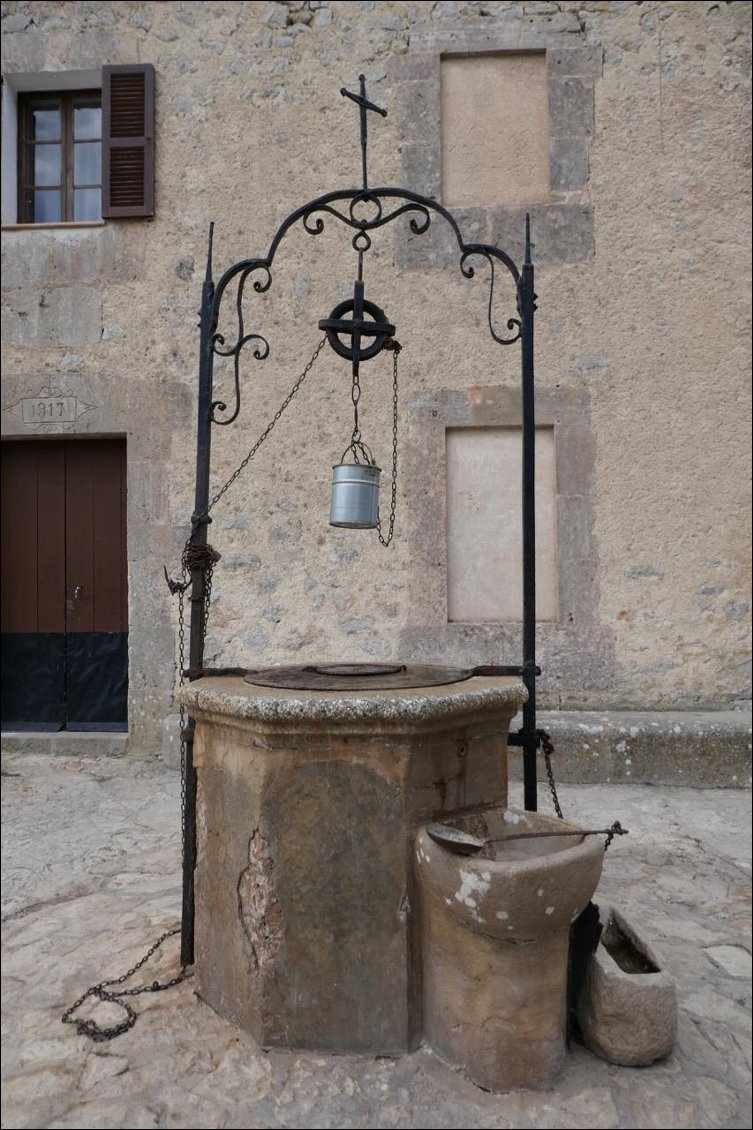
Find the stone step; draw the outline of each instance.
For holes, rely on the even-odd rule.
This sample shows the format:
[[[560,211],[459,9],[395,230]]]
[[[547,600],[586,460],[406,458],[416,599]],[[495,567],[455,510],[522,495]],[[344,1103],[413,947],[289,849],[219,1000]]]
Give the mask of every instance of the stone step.
[[[78,732],[66,731],[50,732],[10,731],[2,733],[1,746],[3,753],[26,754],[45,754],[69,756],[118,756],[126,753],[129,736],[128,732]]]
[[[751,788],[751,713],[744,711],[577,711],[541,711],[538,716],[538,726],[550,733],[554,744],[553,771],[556,780],[575,783],[638,783],[706,788]],[[519,748],[512,748],[509,759],[510,780],[522,780],[522,756]],[[538,778],[545,783],[546,779],[542,758]],[[519,729],[520,717],[513,721],[511,730]]]

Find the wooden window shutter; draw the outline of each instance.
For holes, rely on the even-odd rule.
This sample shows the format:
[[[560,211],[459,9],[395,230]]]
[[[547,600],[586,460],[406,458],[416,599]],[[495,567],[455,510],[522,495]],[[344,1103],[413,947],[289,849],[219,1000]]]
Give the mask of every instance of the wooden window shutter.
[[[102,67],[102,166],[102,215],[106,218],[149,217],[154,215],[154,69],[152,64],[110,65]]]

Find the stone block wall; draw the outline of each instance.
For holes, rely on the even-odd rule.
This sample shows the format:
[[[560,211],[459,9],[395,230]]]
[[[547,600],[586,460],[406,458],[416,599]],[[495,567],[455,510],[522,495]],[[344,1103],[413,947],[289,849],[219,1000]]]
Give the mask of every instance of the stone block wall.
[[[263,255],[286,214],[323,191],[359,183],[358,112],[338,92],[365,73],[370,97],[390,112],[369,122],[370,181],[440,196],[452,130],[462,132],[467,179],[456,213],[467,241],[498,243],[519,260],[526,200],[530,200],[537,268],[537,383],[542,425],[555,429],[558,619],[540,625],[544,705],[569,710],[723,709],[750,696],[748,380],[750,4],[744,3],[522,3],[315,2],[71,3],[3,3],[3,74],[9,81],[45,71],[92,70],[106,63],[153,62],[156,73],[156,212],[153,220],[110,221],[98,227],[3,231],[3,434],[8,440],[61,428],[71,435],[126,435],[128,446],[131,748],[154,751],[170,705],[176,624],[161,565],[174,572],[192,509],[199,301],[208,221],[214,219],[216,274],[241,257]],[[211,664],[246,665],[342,658],[515,662],[520,625],[449,623],[443,427],[515,427],[520,354],[494,344],[486,328],[487,277],[463,278],[449,234],[436,221],[424,236],[411,233],[406,221],[377,231],[365,268],[366,295],[385,308],[401,343],[401,449],[396,541],[386,552],[372,535],[328,528],[328,481],[352,430],[348,366],[327,350],[266,445],[214,512],[209,538],[223,556],[215,576],[207,655]],[[247,301],[246,324],[270,340],[268,359],[245,357],[240,420],[213,435],[213,487],[219,487],[273,415],[321,337],[316,323],[351,292],[357,261],[343,230],[332,220],[317,237],[296,226],[279,252],[270,290]],[[520,192],[531,170],[497,145],[498,176],[474,151],[451,77],[476,75],[475,61],[489,72],[488,90],[505,90],[512,120],[528,125],[539,165],[529,198]],[[382,467],[390,467],[390,365],[383,355],[363,368],[362,428]],[[32,430],[14,406],[51,385],[90,407],[74,422]],[[499,277],[493,314],[501,326],[515,311],[514,289]],[[216,398],[231,397],[232,373],[228,364],[216,366]],[[515,86],[512,59],[535,86]]]

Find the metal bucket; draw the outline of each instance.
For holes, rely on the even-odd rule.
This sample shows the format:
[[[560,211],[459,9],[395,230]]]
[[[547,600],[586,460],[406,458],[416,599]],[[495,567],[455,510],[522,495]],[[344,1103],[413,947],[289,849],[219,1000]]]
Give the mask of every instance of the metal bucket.
[[[355,529],[371,529],[377,527],[379,486],[382,472],[376,465],[343,463],[333,466],[333,473],[329,525]]]

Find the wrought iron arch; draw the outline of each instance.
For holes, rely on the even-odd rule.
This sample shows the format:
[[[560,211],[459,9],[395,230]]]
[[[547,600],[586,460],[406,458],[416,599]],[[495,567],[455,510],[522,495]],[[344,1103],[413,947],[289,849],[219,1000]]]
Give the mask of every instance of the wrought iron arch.
[[[430,230],[433,213],[446,222],[456,240],[460,273],[467,279],[475,278],[478,270],[471,261],[474,257],[485,259],[489,269],[487,319],[490,335],[498,345],[513,345],[521,336],[521,317],[508,316],[505,325],[507,337],[497,330],[494,314],[496,264],[500,264],[510,275],[516,287],[520,285],[521,273],[511,256],[501,248],[489,244],[465,242],[459,224],[451,212],[433,199],[401,188],[389,187],[365,191],[361,189],[337,190],[314,199],[289,214],[278,227],[266,256],[240,260],[225,271],[215,286],[212,302],[212,352],[220,357],[233,357],[235,401],[229,415],[223,417],[219,414],[227,412],[227,403],[213,400],[210,410],[213,423],[224,426],[234,422],[240,411],[240,357],[244,348],[253,342],[252,356],[257,360],[265,360],[270,354],[269,342],[261,333],[245,333],[243,302],[247,281],[258,295],[265,293],[273,286],[272,269],[277,252],[286,235],[300,222],[305,232],[313,236],[321,235],[326,229],[325,215],[356,232],[350,242],[360,258],[371,248],[370,232],[396,221],[400,216],[409,216],[408,227],[413,234],[422,235]],[[233,283],[236,324],[230,345],[228,331],[219,331],[223,304],[233,292]],[[385,201],[403,201],[393,210],[385,214]],[[371,207],[374,211],[370,217],[358,217],[358,209]],[[347,204],[347,213],[334,206],[339,203]]]
[[[465,279],[476,278],[475,256],[487,262],[488,270],[487,324],[493,341],[501,346],[521,345],[523,582],[522,663],[509,666],[475,667],[477,674],[518,675],[528,691],[521,730],[510,735],[509,744],[522,747],[524,768],[524,803],[527,810],[537,809],[536,753],[543,738],[536,726],[536,678],[541,673],[535,658],[534,351],[534,318],[536,306],[529,220],[526,216],[524,260],[520,268],[506,251],[490,244],[465,242],[459,224],[450,211],[433,199],[400,187],[369,189],[366,156],[366,110],[387,114],[365,98],[365,78],[360,75],[360,94],[341,92],[359,105],[363,187],[333,191],[315,198],[289,214],[278,227],[265,257],[245,258],[228,267],[215,285],[212,275],[212,225],[210,230],[206,272],[202,290],[195,504],[190,542],[193,553],[190,571],[191,603],[189,678],[199,678],[204,672],[204,619],[207,593],[206,554],[210,499],[211,426],[226,426],[237,420],[241,405],[240,360],[244,348],[250,345],[253,358],[260,361],[270,356],[270,342],[259,332],[246,332],[243,303],[247,283],[257,295],[266,293],[272,286],[274,261],[283,239],[299,221],[307,234],[319,236],[330,219],[353,231],[351,245],[358,255],[360,279],[363,257],[372,245],[370,233],[407,215],[409,230],[416,235],[428,233],[435,215],[448,224],[457,242],[459,270]],[[193,764],[193,724],[190,720],[185,736],[185,813],[183,835],[183,913],[181,960],[184,965],[193,962],[193,875],[196,857],[195,826],[196,773]],[[499,330],[494,309],[497,268],[506,270],[515,288],[516,313],[504,319],[505,333]],[[233,358],[235,402],[229,410],[225,401],[213,400],[213,357]],[[235,324],[232,333],[221,327],[223,304],[234,294]]]

